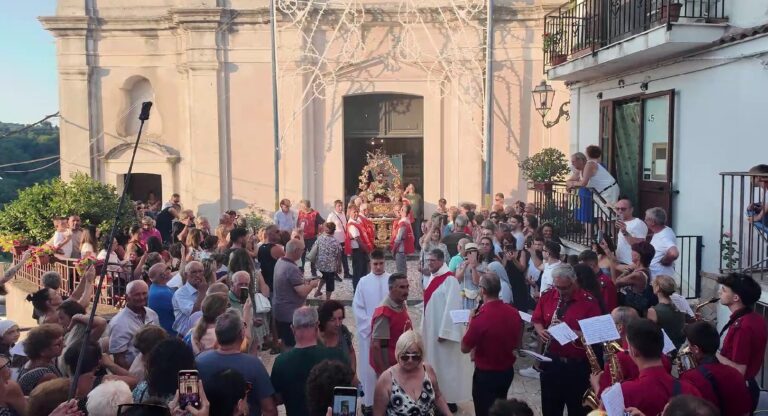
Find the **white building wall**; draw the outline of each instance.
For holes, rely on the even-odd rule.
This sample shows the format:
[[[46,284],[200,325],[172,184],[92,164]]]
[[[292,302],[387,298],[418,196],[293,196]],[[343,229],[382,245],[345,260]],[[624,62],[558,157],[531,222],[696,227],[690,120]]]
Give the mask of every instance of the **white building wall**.
[[[675,89],[673,189],[680,192],[673,199],[673,227],[678,235],[702,235],[704,244],[702,267],[703,272],[718,272],[719,265],[720,203],[721,181],[719,173],[727,171],[744,171],[759,163],[768,163],[768,113],[766,109],[768,86],[768,54],[768,39],[768,35],[731,44],[660,67],[652,67],[588,84],[577,84],[572,87],[571,151],[582,150],[589,144],[598,144],[599,126],[599,106],[598,93],[603,93],[603,101],[640,93],[639,83],[649,79],[648,93]],[[624,88],[618,88],[618,79],[624,79]],[[635,212],[639,218],[644,214]]]

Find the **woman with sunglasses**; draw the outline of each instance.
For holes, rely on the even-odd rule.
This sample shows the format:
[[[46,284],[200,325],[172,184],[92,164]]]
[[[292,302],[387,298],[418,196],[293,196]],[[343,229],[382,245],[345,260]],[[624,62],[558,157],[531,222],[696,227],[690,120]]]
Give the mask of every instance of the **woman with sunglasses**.
[[[383,373],[378,380],[375,392],[373,416],[393,416],[405,414],[411,416],[423,416],[436,414],[436,411],[444,415],[452,414],[439,388],[436,375],[433,368],[424,362],[424,346],[421,336],[411,329],[402,334],[397,342],[395,350],[398,362]]]
[[[11,361],[6,355],[0,355],[0,416],[21,414],[25,414],[27,405],[27,401],[20,387],[16,382],[11,380]]]

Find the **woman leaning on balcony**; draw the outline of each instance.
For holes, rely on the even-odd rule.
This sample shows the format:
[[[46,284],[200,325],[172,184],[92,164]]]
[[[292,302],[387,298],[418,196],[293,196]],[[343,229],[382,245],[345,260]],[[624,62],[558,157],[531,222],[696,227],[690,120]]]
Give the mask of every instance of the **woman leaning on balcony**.
[[[602,150],[597,146],[591,145],[586,148],[586,156],[580,152],[573,155],[571,160],[575,171],[573,176],[566,182],[568,189],[577,188],[590,188],[603,198],[596,198],[595,201],[603,210],[607,214],[612,213],[611,208],[618,199],[620,191],[617,181],[600,163],[600,159],[602,155]]]

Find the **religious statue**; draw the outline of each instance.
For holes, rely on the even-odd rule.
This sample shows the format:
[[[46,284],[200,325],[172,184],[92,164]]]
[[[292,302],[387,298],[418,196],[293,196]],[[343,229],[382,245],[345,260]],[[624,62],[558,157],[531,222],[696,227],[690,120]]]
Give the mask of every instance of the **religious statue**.
[[[368,216],[375,228],[375,245],[380,248],[385,248],[389,245],[393,221],[397,221],[399,214],[394,212],[395,202],[400,201],[402,197],[402,181],[400,173],[391,161],[390,157],[381,149],[367,153],[367,163],[359,177],[359,195],[368,205]]]

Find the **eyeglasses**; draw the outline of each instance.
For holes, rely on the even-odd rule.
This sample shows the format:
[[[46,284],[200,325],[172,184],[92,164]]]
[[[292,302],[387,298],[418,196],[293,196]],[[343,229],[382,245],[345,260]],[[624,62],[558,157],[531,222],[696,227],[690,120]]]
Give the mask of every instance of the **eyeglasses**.
[[[627,207],[615,207],[615,210],[618,211],[625,211],[630,209]]]
[[[417,362],[421,361],[422,357],[422,355],[417,353],[407,353],[400,355],[399,359],[406,362],[408,361],[412,361]]]

